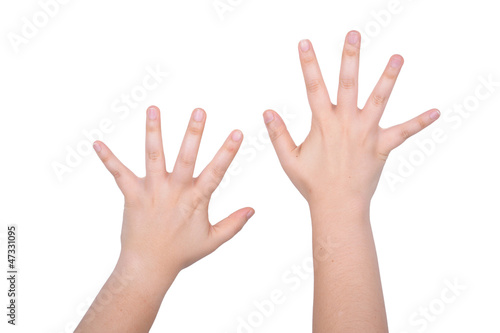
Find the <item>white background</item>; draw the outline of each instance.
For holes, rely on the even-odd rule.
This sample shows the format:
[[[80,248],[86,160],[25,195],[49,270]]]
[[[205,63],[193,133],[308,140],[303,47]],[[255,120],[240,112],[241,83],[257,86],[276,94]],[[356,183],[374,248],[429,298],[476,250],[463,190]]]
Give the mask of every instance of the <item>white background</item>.
[[[372,203],[372,222],[377,248],[391,332],[499,332],[500,293],[498,188],[500,184],[498,155],[500,86],[487,87],[481,80],[500,81],[498,32],[500,23],[494,1],[379,0],[351,1],[305,1],[221,0],[232,9],[220,14],[211,0],[171,1],[71,1],[61,5],[45,23],[39,1],[1,2],[0,127],[2,157],[0,165],[1,252],[5,253],[6,224],[18,223],[19,241],[18,327],[6,325],[7,280],[0,282],[1,332],[72,332],[114,267],[118,255],[123,199],[112,178],[93,152],[86,154],[88,140],[82,132],[96,130],[103,119],[109,119],[114,126],[102,137],[118,157],[138,175],[144,175],[144,127],[146,106],[153,104],[161,108],[167,163],[172,168],[190,113],[196,107],[203,107],[209,114],[196,170],[203,168],[233,128],[241,129],[246,137],[235,167],[211,204],[210,219],[215,222],[238,208],[251,205],[257,212],[240,234],[211,255],[182,272],[168,292],[151,332],[237,332],[240,319],[253,324],[248,332],[311,332],[313,275],[291,271],[312,256],[308,206],[284,174],[265,135],[261,114],[267,107],[288,114],[289,128],[298,144],[308,132],[310,115],[297,53],[297,42],[305,37],[313,41],[332,99],[336,93],[341,51],[340,46],[348,30],[357,29],[364,35],[360,74],[360,102],[362,106],[392,54],[402,54],[406,61],[381,124],[391,126],[436,106],[443,112],[441,119],[391,154]],[[117,113],[123,94],[139,93],[149,67],[169,74],[135,106]],[[268,317],[258,313],[255,303],[268,299],[275,288],[283,292],[285,300]],[[67,166],[68,148],[85,153],[59,178],[53,168],[56,162]],[[451,281],[467,287],[446,304],[440,298]],[[22,37],[27,23],[23,18],[42,26],[17,47],[10,40]],[[423,319],[418,310],[431,307],[432,319]],[[431,141],[436,130],[440,136],[439,142]]]

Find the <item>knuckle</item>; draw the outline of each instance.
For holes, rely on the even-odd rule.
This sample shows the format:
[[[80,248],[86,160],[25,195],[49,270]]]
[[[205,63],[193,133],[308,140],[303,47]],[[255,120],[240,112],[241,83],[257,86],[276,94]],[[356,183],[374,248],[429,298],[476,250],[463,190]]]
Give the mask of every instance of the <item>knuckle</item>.
[[[210,168],[210,173],[212,177],[212,179],[212,181],[208,183],[212,185],[216,182],[213,180],[217,180],[217,181],[223,178],[225,174],[225,169],[218,166],[212,166],[214,167]]]
[[[382,152],[378,152],[377,154],[379,159],[383,161],[384,162],[386,162],[388,158],[389,154],[389,153]]]
[[[195,209],[201,205],[205,202],[206,202],[206,199],[210,197],[210,192],[208,192],[206,188],[193,187],[193,191],[190,192],[189,196],[192,206],[193,209]]]
[[[229,143],[224,145],[224,150],[229,153],[232,154],[233,154],[237,151],[237,147],[239,147],[235,144],[233,143]]]
[[[402,129],[400,133],[400,134],[403,139],[404,140],[408,139],[411,135],[411,133],[406,129]]]
[[[383,72],[383,77],[386,79],[393,81],[396,79],[397,75],[397,74],[392,71],[387,70]]]
[[[198,184],[195,197],[196,195],[199,199],[201,203],[202,202],[207,199],[211,199],[210,198],[212,194],[216,189],[218,185],[216,181],[212,179],[210,179],[207,181],[202,183],[198,183]]]
[[[184,156],[180,156],[178,160],[179,165],[181,168],[185,168],[190,167],[193,165],[193,161],[189,159]]]
[[[160,126],[157,124],[150,124],[148,123],[146,127],[147,134],[148,133],[155,133],[160,131]]]
[[[148,155],[148,160],[153,161],[158,161],[160,159],[161,155],[159,152],[155,151],[151,152],[148,152],[147,157]]]
[[[420,130],[425,128],[427,125],[423,118],[422,117],[418,117],[420,118],[417,118],[417,122]]]
[[[196,136],[200,136],[202,133],[202,128],[197,126],[191,126],[193,125],[189,126],[188,125],[187,132],[190,135]]]
[[[305,65],[309,65],[313,64],[317,62],[316,57],[312,55],[308,56],[306,56],[302,58],[302,60]]]
[[[353,57],[358,55],[359,54],[359,50],[355,47],[350,46],[346,46],[344,49],[344,55],[348,57]]]
[[[373,95],[371,100],[373,105],[379,107],[384,105],[386,100],[386,98],[385,97],[381,95],[376,94],[374,95]]]
[[[106,154],[101,157],[101,161],[105,164],[106,164],[111,160],[111,156],[110,154]]]
[[[209,199],[214,191],[217,189],[218,185],[218,183],[214,181],[209,181],[205,186],[202,193],[203,193],[204,197]]]
[[[121,177],[121,172],[120,174],[119,170],[112,170],[111,173],[115,179],[117,179]]]
[[[284,126],[280,126],[276,128],[271,129],[273,130],[271,132],[270,130],[269,136],[271,140],[271,141],[275,142],[276,141],[283,135],[284,135],[285,131],[285,127]]]
[[[320,79],[311,79],[306,82],[306,88],[308,93],[313,94],[319,91],[322,87],[322,83]]]
[[[351,90],[349,89],[353,89],[355,86],[355,80],[353,79],[346,79],[344,78],[339,80],[339,84],[341,88]]]

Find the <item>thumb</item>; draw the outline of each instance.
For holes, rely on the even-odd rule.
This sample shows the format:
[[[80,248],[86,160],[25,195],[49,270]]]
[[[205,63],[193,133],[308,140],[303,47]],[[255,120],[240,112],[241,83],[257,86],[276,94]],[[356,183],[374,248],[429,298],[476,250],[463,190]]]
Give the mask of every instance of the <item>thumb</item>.
[[[283,120],[275,111],[271,110],[266,110],[263,115],[266,126],[272,143],[279,159],[282,165],[286,164],[286,162],[292,155],[292,151],[297,147],[290,135]]]
[[[231,215],[212,226],[211,233],[211,237],[213,238],[214,250],[224,243],[230,239],[240,231],[246,223],[255,213],[254,209],[247,207],[248,208],[243,208],[231,214]]]

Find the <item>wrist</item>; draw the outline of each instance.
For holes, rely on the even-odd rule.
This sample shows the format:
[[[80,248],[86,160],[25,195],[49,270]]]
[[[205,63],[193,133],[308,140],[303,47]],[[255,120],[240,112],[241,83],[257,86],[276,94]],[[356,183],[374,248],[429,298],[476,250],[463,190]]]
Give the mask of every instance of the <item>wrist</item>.
[[[370,224],[370,200],[360,196],[342,195],[329,195],[309,201],[309,205],[312,222],[313,233],[313,237],[346,231],[346,228],[350,228],[356,225]]]
[[[319,212],[329,212],[338,214],[347,213],[365,213],[369,212],[371,200],[371,197],[368,197],[361,194],[353,193],[347,194],[349,193],[326,193],[310,198],[308,202],[311,213],[318,211]]]
[[[135,285],[139,287],[144,293],[154,295],[161,295],[162,298],[181,270],[173,265],[169,266],[155,264],[136,255],[122,250],[113,274],[116,274],[127,280],[133,280]]]

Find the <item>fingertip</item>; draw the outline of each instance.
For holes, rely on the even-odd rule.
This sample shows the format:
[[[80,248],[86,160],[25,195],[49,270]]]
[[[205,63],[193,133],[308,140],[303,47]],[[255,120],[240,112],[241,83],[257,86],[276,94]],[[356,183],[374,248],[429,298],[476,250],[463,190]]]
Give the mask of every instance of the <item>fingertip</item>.
[[[158,108],[155,106],[149,106],[147,110],[147,115],[148,119],[153,120],[157,119],[159,115],[159,108]]]
[[[201,122],[206,119],[206,112],[201,108],[196,108],[193,112],[192,116],[193,118],[196,122]]]
[[[243,133],[239,130],[234,130],[231,134],[231,138],[234,142],[238,142],[242,140],[243,137]]]
[[[255,214],[255,210],[252,208],[251,208],[247,211],[246,215],[246,219],[247,221]]]
[[[272,110],[266,110],[263,114],[263,116],[265,124],[267,124],[274,120],[274,111]]]
[[[394,68],[400,68],[404,63],[404,59],[401,55],[397,54],[396,54],[391,57],[389,62],[391,67]]]
[[[360,41],[361,37],[360,33],[356,30],[353,30],[349,31],[346,37],[347,42],[352,45],[357,45]]]
[[[306,52],[310,50],[311,48],[312,43],[308,39],[304,39],[299,42],[299,50],[303,52]]]
[[[437,120],[440,117],[441,113],[438,109],[434,109],[430,111],[429,118],[433,121]]]
[[[97,142],[96,140],[93,144],[93,147],[96,152],[96,153],[100,153],[102,149],[101,142],[97,140]]]
[[[403,61],[404,63],[404,57],[402,55],[398,54],[394,54],[393,57],[396,57],[400,59],[402,63]]]

